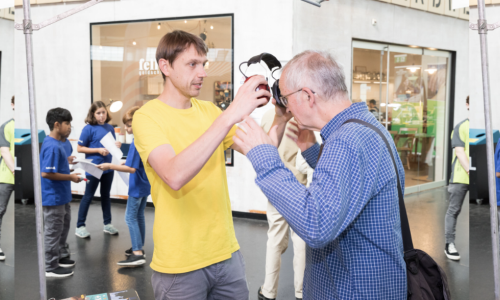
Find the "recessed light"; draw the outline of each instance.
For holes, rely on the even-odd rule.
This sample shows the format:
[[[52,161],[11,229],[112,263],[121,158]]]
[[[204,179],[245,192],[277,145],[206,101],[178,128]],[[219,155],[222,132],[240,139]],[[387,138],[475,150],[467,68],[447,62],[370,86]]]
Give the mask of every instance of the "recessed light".
[[[213,30],[213,26],[209,27]]]
[[[135,42],[134,40],[132,44],[135,46],[136,44],[136,40]]]

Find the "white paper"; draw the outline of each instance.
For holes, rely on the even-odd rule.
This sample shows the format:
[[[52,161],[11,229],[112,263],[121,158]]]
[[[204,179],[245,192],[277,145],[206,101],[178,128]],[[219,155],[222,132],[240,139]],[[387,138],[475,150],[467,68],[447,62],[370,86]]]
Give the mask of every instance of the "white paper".
[[[457,9],[465,7],[469,7],[469,0],[452,0],[452,9]]]
[[[74,169],[82,169],[86,172],[90,174],[98,179],[100,179],[103,173],[103,171],[96,166],[98,165],[93,164],[90,159],[76,159],[73,161],[77,164],[74,165]]]
[[[108,132],[101,140],[100,143],[109,151],[112,156],[117,158],[119,161],[123,156],[123,152],[116,146],[116,142],[111,133],[112,132]]]
[[[116,171],[120,177],[124,182],[127,186],[128,188],[129,184],[129,173],[127,173]],[[116,159],[113,155],[112,164],[119,165],[121,165],[121,163],[119,159]]]

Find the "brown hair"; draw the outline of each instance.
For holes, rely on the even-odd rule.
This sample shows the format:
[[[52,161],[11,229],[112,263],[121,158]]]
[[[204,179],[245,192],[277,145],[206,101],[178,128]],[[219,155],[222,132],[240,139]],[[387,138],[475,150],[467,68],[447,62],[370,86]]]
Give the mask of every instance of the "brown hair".
[[[85,123],[92,125],[97,125],[98,123],[95,117],[95,112],[100,108],[105,108],[107,115],[105,122],[106,123],[107,123],[112,120],[109,112],[105,104],[101,101],[95,101],[91,106],[88,112],[88,114],[85,120]]]
[[[15,96],[12,96],[11,100],[11,104],[15,104]]]
[[[125,125],[127,122],[131,122],[133,120],[133,116],[136,111],[140,108],[139,106],[135,106],[131,108],[124,114],[122,120]]]
[[[190,33],[180,30],[176,30],[163,36],[158,45],[156,55],[156,59],[159,66],[160,59],[164,59],[168,61],[171,66],[179,54],[184,51],[192,45],[194,46],[199,55],[206,55],[208,52],[208,48],[203,40],[199,37]],[[163,79],[167,78],[162,72]]]
[[[466,100],[466,104],[469,104],[469,96],[467,96]]]

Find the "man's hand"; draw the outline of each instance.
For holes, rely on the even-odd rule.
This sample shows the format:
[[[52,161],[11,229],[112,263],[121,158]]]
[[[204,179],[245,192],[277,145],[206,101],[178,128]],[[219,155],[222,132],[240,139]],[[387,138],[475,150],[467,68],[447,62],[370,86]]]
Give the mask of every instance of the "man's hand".
[[[277,105],[276,102],[276,98],[275,100],[273,96],[272,101],[273,105],[275,105],[275,118],[285,123],[287,123],[293,116],[291,112],[286,112],[286,107],[282,107]]]
[[[259,145],[266,144],[272,145],[277,147],[278,143],[277,139],[277,126],[273,126],[270,131],[268,136],[264,131],[252,118],[248,117],[244,119],[245,122],[238,125],[239,129],[236,131],[236,135],[232,137],[234,142],[241,150],[245,156],[250,150]]]
[[[77,183],[81,182],[82,180],[81,176],[80,178],[81,173],[72,173],[74,174],[70,174],[71,181]]]
[[[285,134],[296,143],[302,152],[308,149],[313,146],[316,142],[316,138],[313,131],[309,130],[303,130],[299,129],[298,124],[293,121],[289,123],[292,124],[295,128],[294,130],[293,127],[289,127],[288,132]]]
[[[104,163],[99,165],[96,167],[103,171],[106,171],[110,169],[110,165],[112,164],[108,163]]]
[[[69,164],[73,164],[73,162],[76,158],[76,156],[72,156],[68,157],[68,162]]]
[[[98,153],[103,156],[107,156],[109,153],[109,151],[105,148],[99,148]]]
[[[261,84],[267,84],[267,82],[263,76],[259,75],[251,78],[239,88],[238,92],[235,97],[233,101],[229,106],[223,114],[227,114],[230,119],[231,124],[235,124],[242,121],[244,117],[249,115],[259,106],[267,104],[267,99],[263,97],[272,97],[270,92],[263,89],[256,91],[257,87]]]
[[[116,140],[115,145],[118,146],[116,147],[120,149],[122,144],[121,142],[117,141]]]

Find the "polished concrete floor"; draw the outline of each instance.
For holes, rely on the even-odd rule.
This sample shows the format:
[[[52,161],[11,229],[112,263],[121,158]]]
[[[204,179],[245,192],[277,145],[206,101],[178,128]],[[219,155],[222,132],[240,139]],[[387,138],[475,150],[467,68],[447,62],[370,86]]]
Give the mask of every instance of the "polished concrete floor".
[[[2,233],[0,247],[5,254],[6,258],[4,261],[0,261],[0,299],[14,299],[14,288],[13,290],[15,272],[14,269],[14,259],[15,261],[14,251],[14,196],[12,195],[2,222]]]
[[[121,204],[112,204],[113,223],[120,231],[119,236],[110,236],[102,232],[102,215],[99,202],[91,204],[87,226],[92,238],[85,240],[77,238],[74,234],[78,204],[76,200],[72,205],[73,222],[68,241],[73,258],[77,263],[74,276],[63,279],[48,278],[47,283],[48,297],[62,298],[83,293],[90,294],[133,288],[137,290],[142,300],[154,299],[150,279],[152,271],[149,266],[134,268],[120,268],[116,262],[125,258],[123,251],[130,247],[129,235],[124,219],[125,206]],[[469,232],[468,205],[464,205],[462,213],[458,220],[456,243],[462,257],[461,261],[457,262],[447,260],[443,252],[444,247],[443,230],[448,194],[444,188],[406,196],[406,203],[415,247],[426,251],[440,264],[448,275],[452,293],[454,299],[462,300],[469,299]],[[15,287],[17,300],[36,299],[38,294],[34,206],[16,204],[16,280]],[[246,261],[246,271],[250,289],[250,299],[257,299],[256,293],[263,280],[264,273],[266,236],[268,226],[266,221],[234,218],[236,234]],[[293,246],[289,248],[282,258],[278,299],[294,299],[292,262],[293,254]],[[146,212],[147,227],[146,250],[148,264],[150,263],[153,248],[151,234],[154,215],[154,208],[147,207]]]
[[[471,203],[470,206],[470,230],[471,234],[470,241],[471,264],[470,275],[470,294],[478,297],[474,299],[491,300],[495,299],[495,292],[493,268],[492,241],[491,236],[490,215],[488,202],[482,205]]]

